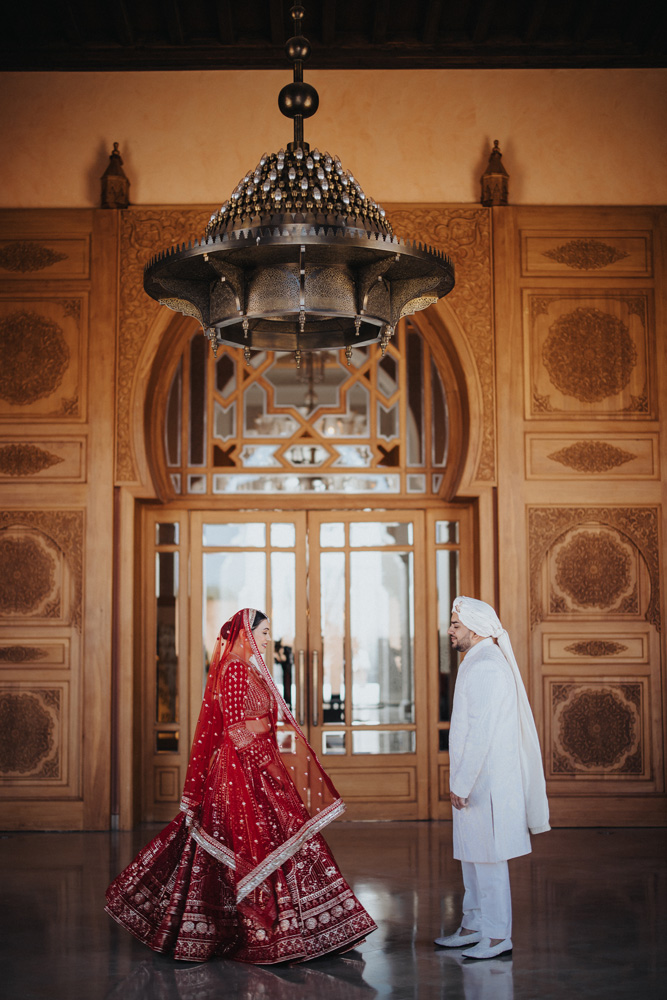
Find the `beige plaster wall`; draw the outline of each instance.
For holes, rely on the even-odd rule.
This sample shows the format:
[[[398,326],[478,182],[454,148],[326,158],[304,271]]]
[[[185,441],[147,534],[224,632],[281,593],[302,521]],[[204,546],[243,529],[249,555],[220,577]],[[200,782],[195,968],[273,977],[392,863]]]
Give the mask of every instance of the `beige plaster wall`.
[[[310,71],[306,78],[320,90],[320,111],[305,127],[310,143],[338,154],[371,196],[386,202],[471,202],[479,200],[479,182],[493,139],[499,138],[510,180],[510,201],[515,204],[661,204],[667,202],[667,70],[450,70],[442,71]],[[275,151],[289,141],[291,125],[277,110],[276,95],[291,74],[285,72],[57,73],[0,73],[3,179],[0,188],[0,207],[91,207],[99,203],[99,177],[106,165],[113,141],[120,143],[134,204],[220,203],[264,151]]]

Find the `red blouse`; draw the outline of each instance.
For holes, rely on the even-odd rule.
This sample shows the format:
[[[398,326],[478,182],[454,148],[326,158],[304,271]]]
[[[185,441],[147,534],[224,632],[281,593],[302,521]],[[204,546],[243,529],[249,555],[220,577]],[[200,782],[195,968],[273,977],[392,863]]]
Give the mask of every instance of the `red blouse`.
[[[221,690],[218,696],[223,719],[223,735],[230,740],[245,762],[264,767],[274,759],[276,743],[274,733],[275,702],[271,693],[262,679],[252,667],[238,660],[228,664],[222,680]],[[254,731],[247,726],[246,721],[265,721],[267,731]]]

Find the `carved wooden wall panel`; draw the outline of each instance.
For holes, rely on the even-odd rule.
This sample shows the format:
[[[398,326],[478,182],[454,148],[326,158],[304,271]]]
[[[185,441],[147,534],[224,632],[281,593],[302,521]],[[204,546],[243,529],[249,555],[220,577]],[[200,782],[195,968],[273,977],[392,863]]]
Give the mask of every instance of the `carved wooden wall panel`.
[[[84,524],[84,511],[5,510],[0,512],[0,799],[6,801],[40,798],[65,799],[81,795],[80,636],[82,613],[82,559]]]
[[[13,642],[5,638],[0,641],[0,665],[20,666],[24,675],[29,668],[34,667],[41,671],[50,669],[71,668],[71,657],[70,642],[66,639],[59,641],[36,639],[24,641],[18,640]]]
[[[533,626],[560,613],[586,613],[590,618],[615,608],[616,613],[643,617],[660,631],[661,623],[659,513],[656,508],[644,508],[563,506],[559,507],[529,507],[527,511],[529,537],[531,622]],[[630,553],[634,549],[642,558],[648,574],[648,586],[644,583],[642,590],[645,600],[640,597],[640,575],[638,565]]]
[[[662,689],[659,634],[661,626],[658,510],[636,508],[528,508],[532,619],[536,633],[533,645],[544,685],[543,700],[545,715],[544,747],[547,778],[558,788],[575,790],[582,779],[593,783],[593,788],[611,790],[616,782],[630,782],[634,791],[643,787],[652,791],[662,788],[660,730],[654,724]]]
[[[633,435],[629,434],[613,435],[590,432],[584,434],[526,434],[526,474],[528,479],[576,480],[586,476],[600,480],[639,480],[660,478],[659,443],[658,434]]]
[[[34,294],[20,297],[0,296],[0,419],[20,421],[28,419],[64,422],[85,419],[87,331],[87,296],[82,294],[42,295]]]
[[[84,482],[86,477],[86,438],[47,437],[39,435],[28,438],[8,437],[0,437],[0,481],[16,481],[21,479],[48,482]]]
[[[33,686],[27,683],[6,681],[2,675],[0,686],[0,797],[20,799],[38,794],[61,797],[79,793],[79,784],[71,769],[70,750],[74,733],[70,733],[70,687],[67,681],[43,683]]]
[[[521,230],[521,272],[524,277],[563,276],[584,278],[601,274],[607,277],[653,277],[653,235],[651,231],[614,231],[545,233]]]
[[[611,418],[623,420],[654,417],[655,399],[652,374],[655,370],[652,299],[650,291],[641,290],[624,292],[539,289],[524,292],[524,316],[528,379],[526,390],[526,417],[543,420]]]
[[[513,626],[540,731],[553,819],[557,825],[667,823],[664,764],[664,591],[662,572],[665,513],[661,479],[665,459],[664,412],[665,308],[664,211],[648,209],[551,209],[494,210],[496,288],[499,371],[499,553],[501,610]]]
[[[63,554],[44,534],[29,529],[9,528],[0,532],[0,622],[5,623],[23,620],[66,622],[70,616],[67,571]]]
[[[547,699],[550,723],[547,744],[547,775],[550,780],[582,779],[615,781],[647,779],[651,777],[650,744],[648,737],[650,726],[647,712],[649,678],[634,676],[600,680],[584,677],[547,678]]]
[[[21,617],[54,618],[73,625],[80,630],[82,621],[84,511],[5,510],[0,512],[0,577],[5,580],[6,595],[4,603],[0,597],[0,616],[17,619]]]
[[[113,363],[116,301],[117,219],[110,213],[83,211],[24,212],[0,211],[0,609],[0,795],[3,826],[17,828],[106,828],[109,824],[109,680],[111,673],[110,621],[112,510]],[[86,752],[83,756],[83,718],[86,716]]]
[[[570,630],[567,634],[542,632],[542,660],[545,665],[552,665],[584,663],[587,670],[599,668],[605,671],[610,663],[648,664],[649,636],[647,632],[609,631],[606,627],[598,634],[592,625],[588,630]]]
[[[549,549],[544,567],[547,596],[543,603],[546,620],[571,616],[598,617],[613,613],[615,617],[638,618],[642,609],[648,602],[644,597],[640,569],[640,553],[618,530],[592,523],[578,526],[565,533]]]
[[[90,275],[90,238],[88,234],[75,238],[4,239],[0,240],[0,278],[10,278],[15,281],[40,279],[88,279]]]

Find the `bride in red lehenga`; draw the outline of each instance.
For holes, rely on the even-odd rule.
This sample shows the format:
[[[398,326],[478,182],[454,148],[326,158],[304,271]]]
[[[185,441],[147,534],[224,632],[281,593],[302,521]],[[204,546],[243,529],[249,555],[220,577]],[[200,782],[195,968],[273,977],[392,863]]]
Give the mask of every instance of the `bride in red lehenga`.
[[[341,875],[320,830],[344,811],[343,803],[280,694],[261,654],[269,643],[269,620],[260,612],[245,608],[224,624],[215,647],[188,766],[180,813],[108,887],[106,911],[147,946],[186,961],[204,961],[216,955],[258,965],[302,960],[352,948],[377,927]]]

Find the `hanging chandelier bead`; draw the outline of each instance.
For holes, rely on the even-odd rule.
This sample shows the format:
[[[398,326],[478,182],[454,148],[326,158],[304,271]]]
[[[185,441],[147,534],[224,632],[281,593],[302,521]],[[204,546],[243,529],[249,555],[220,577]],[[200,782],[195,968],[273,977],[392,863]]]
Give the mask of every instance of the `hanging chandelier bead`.
[[[287,57],[290,62],[306,61],[310,57],[311,51],[310,41],[302,35],[289,38],[285,45],[285,52]]]

